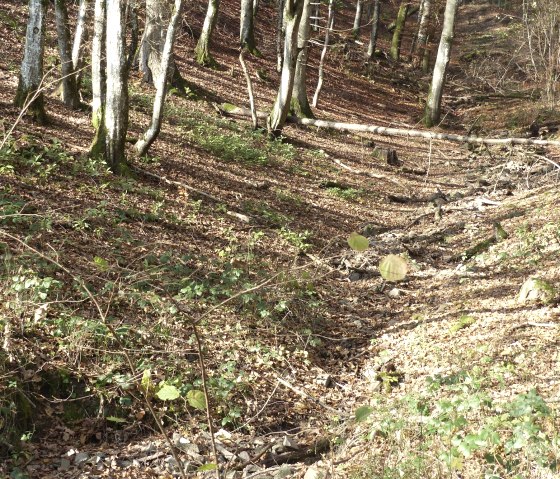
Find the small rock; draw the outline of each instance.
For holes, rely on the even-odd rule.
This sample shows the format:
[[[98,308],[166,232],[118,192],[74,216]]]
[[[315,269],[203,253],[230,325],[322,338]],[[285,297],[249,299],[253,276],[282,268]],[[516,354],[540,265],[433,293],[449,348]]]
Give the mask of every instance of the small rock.
[[[555,287],[550,283],[548,281],[536,278],[530,278],[524,282],[520,290],[518,297],[518,302],[523,303],[538,301],[547,304],[554,302],[557,299],[558,293]]]
[[[82,452],[77,454],[76,455],[74,459],[75,464],[78,465],[85,462],[89,459],[89,455],[86,453]]]
[[[396,298],[400,296],[400,290],[397,288],[392,288],[387,294],[388,296],[392,298]]]
[[[318,468],[314,466],[310,466],[312,467],[308,468],[304,476],[304,479],[322,479],[326,478],[326,474],[325,471]]]
[[[243,462],[247,462],[250,461],[251,457],[247,451],[242,451],[238,454],[238,458]]]
[[[275,473],[274,478],[277,479],[283,479],[289,477],[290,477],[294,474],[294,470],[290,467],[286,465],[284,465]]]
[[[283,446],[288,449],[295,450],[296,450],[300,449],[299,445],[292,439],[288,436],[284,436],[283,441]]]
[[[352,282],[359,281],[361,278],[361,274],[356,272],[352,272],[349,276],[349,281]]]
[[[61,459],[60,465],[58,469],[58,470],[63,471],[69,470],[71,462],[67,459]]]

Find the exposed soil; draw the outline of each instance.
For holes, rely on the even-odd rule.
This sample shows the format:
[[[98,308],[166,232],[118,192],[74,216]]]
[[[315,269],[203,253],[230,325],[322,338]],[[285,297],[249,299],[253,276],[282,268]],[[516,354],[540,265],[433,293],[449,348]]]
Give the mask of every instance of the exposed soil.
[[[46,100],[50,124],[39,128],[24,117],[13,131],[14,151],[41,152],[39,159],[18,162],[13,171],[0,168],[1,201],[20,201],[22,213],[49,218],[49,227],[5,221],[2,228],[87,281],[116,327],[128,327],[132,357],[150,364],[158,380],[173,375],[190,383],[200,377],[189,320],[147,290],[135,289],[139,281],[165,289],[170,281],[219,277],[217,303],[253,284],[273,278],[257,297],[231,303],[211,313],[200,325],[209,376],[231,380],[232,393],[215,404],[216,425],[234,405],[240,416],[224,425],[223,448],[234,452],[244,448],[253,459],[262,441],[287,436],[306,447],[323,438],[344,437],[343,446],[322,457],[335,477],[351,477],[369,454],[382,457],[385,444],[365,441],[347,419],[383,387],[376,372],[381,356],[400,379],[385,395],[396,399],[423,389],[426,378],[491,365],[519,365],[494,391],[498,400],[536,388],[543,399],[556,402],[560,392],[558,345],[560,309],[556,303],[518,302],[518,291],[525,280],[535,275],[560,285],[558,171],[541,158],[560,161],[558,149],[472,148],[455,143],[320,130],[289,125],[284,130],[284,143],[270,145],[260,133],[248,133],[248,120],[218,117],[210,102],[247,105],[245,85],[236,50],[237,14],[235,2],[225,1],[217,26],[213,53],[220,66],[214,71],[198,66],[191,57],[206,5],[189,3],[176,55],[179,68],[198,100],[170,96],[165,125],[147,160],[135,160],[136,166],[177,183],[167,184],[145,175],[118,179],[86,159],[92,133],[88,112],[69,111],[51,93]],[[127,370],[118,354],[108,361],[115,342],[75,336],[66,330],[56,342],[57,314],[68,309],[68,300],[81,301],[74,310],[91,321],[100,320],[91,302],[71,291],[72,276],[44,262],[51,276],[65,285],[46,313],[51,322],[29,334],[15,335],[13,347],[26,361],[17,372],[30,380],[64,370],[83,389],[75,391],[54,383],[31,398],[41,414],[38,429],[16,462],[32,477],[162,477],[169,463],[167,449],[136,392],[130,392],[134,405],[129,411],[113,407],[128,390],[116,381],[100,386],[100,377]],[[329,52],[317,118],[418,129],[428,77],[381,57],[369,78],[362,64],[362,47],[350,39],[352,8],[336,19],[335,46]],[[533,120],[531,99],[497,97],[484,78],[495,78],[498,73],[478,70],[475,76],[465,56],[477,48],[478,31],[499,32],[504,23],[495,6],[470,4],[463,7],[445,102],[444,131],[499,136],[508,128],[523,136]],[[13,105],[27,9],[0,0],[0,114],[4,132],[18,119]],[[277,83],[273,4],[262,2],[256,26],[261,58],[249,58],[259,110],[270,108]],[[166,427],[201,448],[193,464],[212,462],[204,415],[184,405],[177,415],[168,407]],[[153,89],[132,75],[130,137],[137,137],[147,123]],[[378,273],[378,261],[387,254],[405,254],[411,269],[403,282],[386,285]],[[240,134],[254,156],[225,158],[232,150],[203,142],[202,135],[233,142]],[[185,300],[186,316],[200,317],[213,305],[209,291]],[[107,422],[94,395],[105,387],[111,416],[125,415],[126,425]],[[368,237],[371,247],[361,254],[351,250],[345,239],[354,231]],[[373,156],[373,146],[395,149],[402,166],[392,166]],[[94,398],[72,417],[64,399],[75,395]],[[11,237],[3,250],[23,260],[32,253]],[[320,47],[311,46],[309,89],[314,88]],[[254,459],[253,463],[270,467],[279,462],[279,453]],[[54,28],[49,31],[47,60],[56,61]],[[303,477],[305,459],[295,457],[291,477]],[[28,300],[22,312],[22,322],[30,320],[38,305]],[[489,97],[486,101],[458,100],[475,92]],[[382,29],[378,48],[387,51],[389,35]],[[472,255],[468,251],[489,237],[495,240]],[[234,271],[243,279],[227,285],[226,273]],[[467,315],[473,323],[454,330],[453,325]],[[162,258],[167,255],[181,273],[174,274]],[[494,239],[497,222],[509,237]],[[528,112],[514,127],[509,120],[521,111]],[[77,452],[88,454],[83,464],[74,462]],[[197,188],[217,201],[179,185]],[[410,39],[405,37],[402,50],[408,52]],[[0,466],[0,475],[8,473],[8,465]],[[328,375],[331,388],[319,380]],[[257,69],[269,79],[257,79]],[[366,28],[359,39],[367,42]]]

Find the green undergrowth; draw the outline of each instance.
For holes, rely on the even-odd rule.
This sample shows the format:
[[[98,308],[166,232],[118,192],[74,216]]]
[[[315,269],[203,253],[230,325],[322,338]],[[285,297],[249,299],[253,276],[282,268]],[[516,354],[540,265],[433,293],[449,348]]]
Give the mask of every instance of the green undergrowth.
[[[557,478],[560,455],[559,415],[534,389],[515,394],[508,391],[504,384],[504,377],[513,373],[513,365],[488,368],[476,367],[446,375],[429,376],[422,390],[395,399],[378,393],[369,404],[358,409],[356,417],[370,445],[368,457],[362,469],[348,476],[354,478],[441,478],[478,477],[488,479],[513,478]]]
[[[246,230],[220,210],[191,198],[178,198],[176,190],[144,182],[136,177],[113,177],[103,163],[71,154],[57,140],[44,143],[30,136],[7,143],[0,156],[0,175],[6,184],[0,193],[0,328],[4,340],[0,348],[0,398],[0,452],[17,463],[22,443],[40,436],[49,399],[61,404],[61,408],[48,408],[49,416],[70,425],[101,413],[110,428],[154,428],[141,397],[142,387],[167,426],[204,429],[206,425],[197,347],[192,325],[196,323],[203,342],[208,371],[209,395],[215,420],[220,427],[254,430],[259,424],[244,425],[249,415],[245,399],[259,376],[297,363],[308,364],[309,351],[321,344],[315,333],[321,326],[318,312],[323,308],[309,270],[290,267],[298,252],[309,249],[310,231],[296,232],[288,215],[264,207],[258,211],[276,225]],[[245,157],[248,162],[261,143],[261,137],[220,119],[207,121],[205,128],[222,135],[231,135],[254,150]],[[276,161],[290,160],[295,153],[292,147],[278,142],[263,151]],[[202,142],[201,117],[192,114],[190,127]],[[284,259],[270,243],[277,243],[287,251]],[[127,350],[135,371],[121,352]]]

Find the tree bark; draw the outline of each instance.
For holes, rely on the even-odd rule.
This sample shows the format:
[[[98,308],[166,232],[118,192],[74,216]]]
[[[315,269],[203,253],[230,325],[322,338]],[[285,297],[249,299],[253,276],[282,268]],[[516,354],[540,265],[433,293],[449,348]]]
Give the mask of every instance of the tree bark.
[[[357,0],[356,7],[355,16],[352,31],[352,35],[356,38],[359,36],[361,28],[361,23],[363,8],[363,1],[365,0]]]
[[[183,5],[183,0],[175,0],[174,8],[167,31],[162,55],[161,68],[159,75],[155,80],[157,87],[153,108],[151,123],[141,139],[136,142],[135,147],[137,156],[144,156],[157,137],[161,129],[164,105],[166,94],[167,79],[170,71],[170,67],[172,59],[174,43]]]
[[[303,10],[304,0],[285,0],[284,16],[285,22],[285,37],[283,55],[283,63],[279,88],[275,102],[271,112],[267,120],[267,128],[270,137],[278,137],[281,133],[289,111],[294,79],[296,63],[298,54],[297,44],[298,30]]]
[[[48,0],[29,0],[29,15],[26,33],[24,52],[16,95],[13,103],[20,108],[26,107],[28,111],[36,122],[40,124],[45,124],[47,120],[44,103],[44,96],[41,90],[41,86],[43,79],[43,67],[44,45],[46,15],[48,7]]]
[[[212,34],[214,30],[219,10],[220,0],[209,0],[208,3],[207,11],[201,34],[197,43],[195,50],[195,56],[197,63],[203,66],[212,67],[216,66],[216,63],[210,52],[210,45]]]
[[[87,37],[87,26],[86,24],[88,12],[88,0],[80,0],[77,18],[72,51],[72,65],[75,72],[76,84],[79,91],[82,76],[81,71],[84,63],[83,54],[83,47],[84,41]]]
[[[324,63],[329,45],[330,33],[333,27],[334,23],[334,0],[329,0],[328,10],[327,27],[325,34],[325,38],[323,48],[321,54],[319,65],[318,76],[318,81],[315,93],[312,102],[312,107],[317,107],[319,96],[321,91],[324,78]]]
[[[62,76],[61,83],[61,98],[64,104],[70,108],[77,109],[80,107],[80,101],[73,62],[71,48],[71,41],[70,32],[68,24],[68,15],[67,11],[66,0],[55,0],[55,12],[59,54],[61,62],[61,72]]]
[[[92,70],[92,123],[95,133],[90,150],[90,156],[93,158],[104,158],[105,146],[104,111],[106,88],[106,80],[105,43],[106,21],[106,0],[95,0],[94,13],[94,25],[91,56],[92,60],[91,66]]]
[[[396,61],[399,61],[400,57],[400,51],[402,39],[403,34],[406,21],[408,14],[409,5],[406,1],[400,5],[395,25],[390,52],[391,58]]]
[[[128,49],[127,68],[130,72],[137,58],[137,54],[139,42],[139,32],[138,11],[138,7],[137,0],[128,0],[127,7],[127,15],[126,15],[129,20],[130,26],[130,43]]]
[[[254,23],[253,4],[253,0],[241,0],[240,25],[240,45],[250,53],[256,56],[260,56],[260,53],[257,48],[254,36]]]
[[[258,119],[256,111],[256,106],[254,97],[251,78],[245,61],[244,59],[245,49],[241,48],[240,51],[239,60],[244,74],[246,79],[248,93],[253,127],[255,131],[258,127]]]
[[[127,57],[126,53],[125,6],[121,0],[107,0],[106,56],[107,68],[105,116],[104,126],[106,131],[105,148],[105,159],[114,173],[121,173],[125,164],[125,144],[128,122]]]
[[[150,65],[153,61],[153,55],[154,51],[159,52],[162,39],[162,0],[146,0],[145,23],[145,27],[142,42],[140,49],[140,61],[139,68],[143,75],[143,81],[147,83],[152,83],[154,76]]]
[[[373,0],[373,11],[371,21],[372,26],[371,27],[370,39],[367,52],[367,60],[370,61],[375,57],[376,47],[378,32],[380,13],[380,0]]]
[[[314,116],[309,103],[306,84],[307,76],[308,44],[311,27],[310,23],[311,9],[311,0],[304,0],[302,15],[298,30],[298,43],[297,47],[299,52],[297,60],[291,102],[291,112],[297,116],[304,117],[313,118]]]
[[[424,57],[427,46],[428,36],[428,27],[430,19],[431,9],[431,0],[423,0],[423,6],[420,20],[418,28],[417,39],[414,49],[412,53],[414,58],[413,62],[415,67],[418,67]]]
[[[279,74],[282,70],[283,56],[283,46],[285,33],[284,24],[284,20],[283,13],[285,4],[285,0],[277,0],[277,24],[276,39],[277,61],[277,71]]]
[[[425,116],[424,120],[427,127],[431,127],[439,123],[441,115],[441,103],[447,68],[449,63],[454,34],[455,19],[458,6],[458,0],[447,0],[445,10],[443,27],[431,84],[425,111]]]

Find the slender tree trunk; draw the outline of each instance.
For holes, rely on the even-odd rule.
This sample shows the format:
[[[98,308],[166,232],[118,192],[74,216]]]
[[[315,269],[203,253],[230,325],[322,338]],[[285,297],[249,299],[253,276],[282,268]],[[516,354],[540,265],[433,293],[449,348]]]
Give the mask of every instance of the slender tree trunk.
[[[257,48],[254,36],[254,23],[253,4],[253,0],[241,0],[240,25],[240,46],[245,49],[253,55],[260,56],[260,53]]]
[[[95,130],[94,138],[90,150],[90,156],[94,158],[100,158],[104,157],[105,149],[105,138],[104,117],[106,89],[106,80],[105,43],[106,21],[106,0],[95,0],[94,13],[94,24],[91,55],[92,61],[91,65],[92,71],[92,124]]]
[[[363,9],[363,1],[365,0],[357,0],[356,7],[355,15],[352,32],[353,36],[356,38],[359,36],[361,27],[361,21]]]
[[[279,74],[282,70],[283,56],[283,46],[285,34],[284,21],[283,13],[284,13],[285,0],[277,0],[277,26],[276,39],[277,61],[277,71]]]
[[[106,131],[105,152],[105,157],[108,164],[114,173],[121,173],[125,164],[125,144],[128,122],[127,58],[126,49],[126,35],[125,6],[121,0],[106,0],[107,6],[106,51],[107,72],[106,89],[105,120],[104,126]]]
[[[311,27],[310,23],[311,9],[311,0],[304,0],[303,10],[301,19],[298,30],[298,43],[297,47],[299,52],[296,66],[292,96],[291,101],[291,113],[300,117],[314,118],[308,99],[306,83],[307,77],[308,45]]]
[[[127,14],[126,16],[129,21],[130,25],[130,43],[128,48],[127,69],[130,71],[137,58],[137,54],[139,42],[139,32],[138,11],[138,7],[137,0],[128,0],[127,7]]]
[[[324,78],[324,63],[329,44],[330,34],[332,30],[334,23],[334,0],[329,0],[328,10],[327,27],[325,34],[325,38],[323,48],[321,54],[319,65],[318,77],[318,81],[315,93],[312,102],[312,107],[317,107],[319,96],[321,91]]]
[[[48,7],[48,0],[29,0],[29,15],[26,33],[24,52],[18,86],[14,102],[17,107],[22,108],[26,106],[28,111],[36,122],[40,124],[45,124],[47,120],[44,103],[44,95],[40,89],[43,79],[43,67],[44,45],[46,15]]]
[[[146,0],[145,23],[145,28],[140,49],[140,63],[139,68],[143,75],[143,81],[147,83],[152,83],[154,75],[150,68],[151,58],[156,49],[159,53],[162,36],[162,0]]]
[[[61,62],[61,72],[62,76],[61,83],[61,97],[64,104],[73,109],[78,109],[80,106],[80,101],[72,57],[70,32],[68,24],[68,15],[67,11],[66,0],[55,0],[55,12],[59,54]]]
[[[164,105],[166,94],[167,79],[170,71],[170,67],[172,59],[174,42],[181,15],[183,0],[175,0],[174,4],[174,8],[167,31],[162,55],[161,68],[159,75],[155,80],[157,87],[153,108],[151,124],[144,134],[142,138],[137,141],[135,145],[136,154],[139,156],[145,155],[150,147],[157,137],[161,129]]]
[[[75,72],[76,82],[78,91],[80,87],[82,74],[81,71],[84,63],[83,54],[83,49],[84,41],[87,37],[87,28],[88,4],[88,0],[80,0],[77,18],[72,51],[72,64]]]
[[[417,41],[413,52],[414,59],[413,61],[416,68],[420,63],[424,57],[425,51],[427,46],[428,36],[428,29],[431,11],[431,0],[423,0],[423,6],[419,23],[417,37]]]
[[[312,4],[313,5],[312,26],[314,32],[318,31],[319,25],[319,21],[321,2],[320,0],[314,0]]]
[[[281,133],[289,111],[294,79],[296,63],[298,54],[297,44],[299,24],[300,23],[303,9],[304,0],[285,0],[284,16],[285,22],[285,35],[283,61],[280,83],[276,99],[271,112],[267,120],[267,128],[270,137],[278,137]]]
[[[393,35],[390,54],[394,61],[399,61],[400,57],[400,51],[402,39],[403,34],[406,21],[408,14],[409,4],[406,2],[402,2],[400,6],[398,12],[397,19],[395,23],[395,29]]]
[[[377,40],[379,23],[380,13],[380,0],[373,0],[373,11],[371,21],[372,26],[371,27],[370,39],[367,52],[367,60],[370,61],[374,58],[376,50],[376,44]]]
[[[256,106],[253,91],[251,79],[244,57],[246,50],[242,48],[240,49],[239,60],[244,74],[246,79],[248,93],[250,106],[253,128],[256,131],[258,127],[258,120]]]
[[[458,0],[447,0],[445,9],[443,27],[431,84],[425,111],[425,123],[427,127],[431,127],[439,123],[441,115],[441,102],[446,73],[450,58],[454,35],[454,29],[457,9],[458,7]]]
[[[416,48],[417,43],[419,26],[421,21],[423,9],[424,9],[424,0],[419,0],[419,3],[417,9],[418,13],[417,18],[417,23],[416,28],[413,34],[410,48],[409,61],[412,60],[412,56]]]
[[[214,67],[216,63],[210,52],[210,43],[215,25],[217,20],[220,2],[220,0],[209,0],[208,3],[207,11],[201,34],[197,43],[195,50],[195,57],[198,64],[209,67]]]

